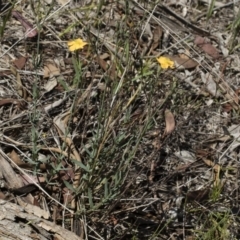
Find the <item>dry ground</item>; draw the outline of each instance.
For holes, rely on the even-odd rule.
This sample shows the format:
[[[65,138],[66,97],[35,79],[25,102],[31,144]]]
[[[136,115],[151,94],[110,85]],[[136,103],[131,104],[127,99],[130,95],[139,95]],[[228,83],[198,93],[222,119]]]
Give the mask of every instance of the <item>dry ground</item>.
[[[1,2],[0,50],[0,150],[1,156],[0,179],[0,233],[1,239],[41,239],[206,239],[240,239],[239,224],[239,141],[240,135],[239,114],[240,64],[239,53],[240,3],[227,1],[184,0],[180,1],[91,0],[87,1],[21,0]],[[88,44],[81,49],[73,52],[69,51],[67,41],[82,38]],[[165,69],[156,59],[163,55],[175,63],[172,68]]]

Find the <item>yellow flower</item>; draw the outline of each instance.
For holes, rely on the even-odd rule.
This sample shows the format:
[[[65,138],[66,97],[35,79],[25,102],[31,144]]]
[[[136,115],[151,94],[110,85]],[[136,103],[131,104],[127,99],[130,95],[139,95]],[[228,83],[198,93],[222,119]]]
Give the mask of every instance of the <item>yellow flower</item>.
[[[174,66],[174,62],[169,59],[170,58],[164,57],[160,56],[162,57],[157,58],[157,60],[159,63],[162,69],[165,69],[172,68],[173,70]]]
[[[72,52],[76,50],[81,49],[86,45],[89,43],[83,41],[82,39],[78,38],[79,39],[72,40],[67,42],[69,50]]]

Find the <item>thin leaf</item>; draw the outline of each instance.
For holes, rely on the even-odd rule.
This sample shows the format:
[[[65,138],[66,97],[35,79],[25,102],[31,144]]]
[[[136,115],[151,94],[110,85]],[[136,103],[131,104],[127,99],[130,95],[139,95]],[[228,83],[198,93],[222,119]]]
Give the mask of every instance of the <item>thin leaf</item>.
[[[211,0],[211,2],[208,7],[207,18],[208,21],[212,15],[215,3],[215,0]]]
[[[83,164],[83,163],[72,159],[73,162],[77,165],[84,170],[89,173],[91,172],[91,168],[90,170],[89,167]]]
[[[104,198],[107,199],[109,193],[108,190],[108,182],[106,179],[104,186]]]
[[[89,187],[88,190],[88,196],[90,208],[93,209],[93,202],[92,191]]]
[[[76,191],[70,183],[64,180],[63,181],[64,183],[67,188],[74,193],[76,193]]]

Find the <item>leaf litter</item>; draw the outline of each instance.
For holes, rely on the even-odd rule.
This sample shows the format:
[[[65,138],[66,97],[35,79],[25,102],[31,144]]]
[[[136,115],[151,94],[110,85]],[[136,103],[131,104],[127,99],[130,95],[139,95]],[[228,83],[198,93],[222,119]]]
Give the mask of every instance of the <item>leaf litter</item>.
[[[238,47],[231,53],[228,49],[228,36],[232,31],[226,24],[231,24],[239,4],[233,6],[225,1],[222,5],[215,1],[211,17],[207,16],[208,4],[205,0],[201,8],[193,2],[190,9],[185,1],[172,1],[168,5],[133,0],[129,1],[108,1],[102,5],[97,2],[93,4],[64,1],[54,4],[50,1],[39,2],[37,15],[45,17],[39,19],[34,12],[34,8],[19,4],[10,7],[11,13],[8,18],[3,14],[0,27],[4,29],[0,47],[0,68],[1,154],[3,169],[12,169],[1,173],[6,184],[0,191],[1,201],[11,201],[15,196],[19,205],[24,206],[27,213],[48,219],[38,226],[53,231],[55,239],[65,239],[66,232],[79,239],[153,239],[169,239],[175,236],[179,239],[207,239],[205,234],[211,232],[211,239],[239,239],[240,232],[235,226],[239,225],[238,215],[234,214],[239,207],[238,193],[239,147],[238,141],[239,115],[239,68]],[[215,230],[210,226],[218,220],[222,231]],[[29,214],[20,219],[30,220]],[[226,220],[220,224],[219,216]],[[36,232],[47,237],[46,232]],[[32,180],[23,181],[23,176]]]

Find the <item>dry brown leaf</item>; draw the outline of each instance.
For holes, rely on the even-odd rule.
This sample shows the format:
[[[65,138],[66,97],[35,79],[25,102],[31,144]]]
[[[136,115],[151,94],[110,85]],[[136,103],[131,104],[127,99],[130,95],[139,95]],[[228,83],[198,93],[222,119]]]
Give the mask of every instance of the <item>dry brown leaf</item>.
[[[97,62],[104,71],[108,70],[107,69],[107,63],[104,59],[99,56],[97,56],[96,59]]]
[[[17,153],[16,154],[15,150],[11,150],[13,151],[9,154],[9,156],[14,163],[18,166],[22,168],[28,169],[32,169],[33,167],[32,165],[21,160],[21,159]],[[46,170],[46,164],[44,163],[39,165],[39,169],[44,170]],[[24,184],[28,184],[29,182],[29,180],[25,182],[24,181],[24,177],[22,177]],[[38,177],[36,180],[37,183],[41,177]],[[15,168],[14,164],[12,167]]]
[[[117,71],[116,62],[115,61],[110,65],[109,72],[110,78],[111,80],[115,80],[117,77]]]
[[[6,98],[8,99],[0,99],[0,106],[6,105],[9,104],[16,104],[20,109],[21,105],[22,107],[24,103],[23,102],[16,99]]]
[[[12,73],[16,78],[17,86],[16,85],[18,93],[18,94],[25,99],[26,99],[26,91],[22,84],[21,77],[19,73],[15,67],[11,66],[10,69]]]
[[[209,188],[205,188],[205,189],[198,190],[189,192],[186,194],[187,202],[197,201],[198,202],[206,201],[207,200],[209,196],[210,190]]]
[[[205,44],[206,42],[204,38],[200,36],[196,36],[194,40],[194,44],[198,45],[199,46]]]
[[[175,66],[178,68],[181,68],[182,67],[186,69],[191,69],[196,67],[197,65],[198,67],[198,62],[197,62],[194,60],[190,58],[183,54],[184,55],[178,56],[179,55],[169,56],[169,57],[171,60],[175,62]]]
[[[14,171],[10,164],[4,157],[0,155],[0,176],[2,176],[5,181],[6,179],[7,188],[12,189],[16,188],[20,188],[20,187],[24,186],[20,176],[14,172]],[[24,197],[25,204],[27,203],[31,203],[33,202],[33,198],[31,195],[27,195],[29,196]],[[20,197],[19,199],[21,200]]]
[[[30,174],[29,177],[30,175],[31,179],[28,177],[22,174],[18,175],[20,176],[24,184],[25,185],[37,183],[40,184],[40,183],[44,183],[46,182],[46,178],[43,176],[35,176]],[[42,171],[42,167],[40,168],[39,166],[39,170],[41,169]],[[46,171],[46,166],[45,169]]]
[[[175,121],[174,116],[171,112],[170,110],[166,109],[165,112],[165,123],[166,125],[165,130],[163,136],[169,135],[175,128]]]
[[[213,168],[214,170],[215,175],[214,178],[214,186],[219,186],[220,180],[219,175],[220,177],[220,174],[221,168],[219,164],[216,164],[210,160],[203,158],[202,159],[205,163],[207,165]]]
[[[187,50],[185,50],[186,54],[182,53],[179,54],[179,57],[182,59],[186,59],[187,60],[190,58],[188,57],[190,54],[189,50],[185,49]]]
[[[206,53],[214,59],[216,59],[220,57],[218,50],[211,44],[204,39],[204,38],[200,36],[196,36],[196,39],[195,37],[194,43],[198,46]]]
[[[19,58],[14,60],[13,63],[16,67],[16,68],[20,70],[23,69],[26,63],[27,59],[26,57],[19,57]]]
[[[222,111],[227,112],[227,113],[232,112],[230,111],[234,108],[233,107],[231,104],[227,103],[223,105],[222,106]]]
[[[211,166],[209,167],[214,167],[215,165],[215,163],[214,163],[210,160],[203,158],[202,158],[206,165]]]
[[[205,73],[201,72],[201,78],[203,82],[205,85],[207,91],[213,96],[217,96],[220,94],[217,91],[217,85],[215,81],[214,82],[212,74],[208,73],[209,72]]]
[[[100,58],[105,60],[111,57],[110,56],[108,53],[104,53],[100,55]]]
[[[209,43],[207,43],[201,46],[202,50],[212,57],[213,59],[217,59],[219,58],[219,54],[216,48]]]
[[[9,70],[1,70],[0,72],[0,76],[7,76],[11,74],[12,72]]]
[[[116,79],[117,75],[116,70],[116,63],[114,62],[109,65],[106,63],[108,62],[103,59],[105,58],[102,58],[102,56],[97,56],[96,59],[97,62],[104,71],[108,71],[109,72],[109,76],[111,80],[112,80]],[[103,57],[107,57],[107,55],[106,55]]]
[[[31,165],[22,161],[19,156],[15,151],[16,150],[12,150],[12,151],[9,155],[9,156],[14,163],[20,167],[26,168],[30,169],[28,168],[31,168]]]
[[[44,90],[45,88],[46,92],[50,92],[52,90],[56,87],[58,83],[56,78],[55,77],[51,79],[44,85]]]
[[[27,20],[17,11],[13,10],[15,11],[12,11],[12,16],[19,21],[24,28],[25,28],[26,32],[26,37],[31,38],[37,36],[38,33],[36,29],[34,29],[33,25]]]
[[[183,172],[187,170],[188,168],[189,170],[189,168],[192,164],[193,163],[189,163],[185,164],[181,164],[177,166],[175,170],[178,172]]]
[[[60,75],[60,71],[57,66],[56,67],[53,63],[49,63],[45,65],[44,68],[44,78],[46,78]]]
[[[162,37],[163,32],[162,28],[158,25],[158,27],[157,25],[153,32],[153,41],[151,49],[154,50],[156,49],[160,42]]]

